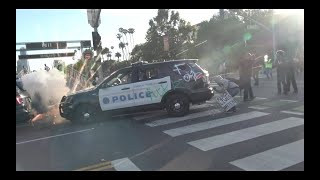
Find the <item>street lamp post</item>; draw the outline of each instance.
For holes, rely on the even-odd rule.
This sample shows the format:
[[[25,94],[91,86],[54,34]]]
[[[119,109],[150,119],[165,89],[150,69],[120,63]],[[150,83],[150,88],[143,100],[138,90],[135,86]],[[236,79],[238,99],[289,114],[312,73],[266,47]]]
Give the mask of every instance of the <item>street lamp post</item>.
[[[101,22],[100,16],[101,12],[101,9],[88,9],[87,12],[88,17],[88,21],[92,28],[94,28],[94,32],[98,32],[98,28]],[[100,83],[103,79],[103,72],[101,58],[101,50],[100,46],[97,48],[96,53],[97,55],[95,61],[96,63],[99,62],[101,63],[97,63],[100,65],[98,69],[99,81]]]

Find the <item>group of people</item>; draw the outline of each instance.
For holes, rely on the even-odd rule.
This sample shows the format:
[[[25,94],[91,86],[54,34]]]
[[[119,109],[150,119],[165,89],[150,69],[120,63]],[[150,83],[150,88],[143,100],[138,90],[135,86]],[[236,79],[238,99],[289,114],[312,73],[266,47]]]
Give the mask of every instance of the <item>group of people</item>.
[[[215,76],[214,81],[219,85],[221,89],[214,88],[217,92],[221,92],[226,91],[233,97],[239,93],[242,88],[244,90],[243,95],[243,100],[244,102],[253,100],[255,97],[252,90],[251,81],[252,76],[255,81],[255,85],[258,85],[259,66],[253,67],[258,61],[254,54],[247,53],[240,59],[239,68],[239,73],[240,79],[238,80],[230,78],[223,78],[220,76]],[[274,61],[266,55],[264,57],[264,66],[265,73],[268,79],[272,78],[272,70],[274,66],[277,70],[277,82],[278,94],[283,94],[287,95],[290,90],[290,86],[292,85],[294,93],[298,93],[298,90],[295,78],[295,65],[293,61],[288,58],[283,50],[278,50],[276,53],[276,60]],[[234,107],[226,112],[235,112],[236,108]]]

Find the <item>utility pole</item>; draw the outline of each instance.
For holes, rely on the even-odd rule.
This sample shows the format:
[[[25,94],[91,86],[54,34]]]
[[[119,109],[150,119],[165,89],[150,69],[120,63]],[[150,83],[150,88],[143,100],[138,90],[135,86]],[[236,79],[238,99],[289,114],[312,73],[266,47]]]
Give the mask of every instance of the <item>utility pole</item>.
[[[97,55],[95,57],[94,61],[99,65],[98,68],[99,82],[100,82],[104,79],[103,74],[102,64],[101,57],[102,46],[101,42],[101,38],[98,32],[98,28],[101,22],[100,16],[101,12],[101,9],[89,9],[87,10],[88,20],[89,24],[94,28],[93,35],[95,34],[95,36],[93,36],[93,40],[94,50],[95,50]],[[97,38],[99,39],[94,39]]]

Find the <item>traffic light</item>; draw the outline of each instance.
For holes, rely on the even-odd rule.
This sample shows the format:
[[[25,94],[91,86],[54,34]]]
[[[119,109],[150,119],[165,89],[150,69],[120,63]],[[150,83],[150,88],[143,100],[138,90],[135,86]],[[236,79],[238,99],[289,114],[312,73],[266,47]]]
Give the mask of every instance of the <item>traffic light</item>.
[[[93,45],[93,49],[96,50],[101,46],[101,37],[98,32],[92,32]]]

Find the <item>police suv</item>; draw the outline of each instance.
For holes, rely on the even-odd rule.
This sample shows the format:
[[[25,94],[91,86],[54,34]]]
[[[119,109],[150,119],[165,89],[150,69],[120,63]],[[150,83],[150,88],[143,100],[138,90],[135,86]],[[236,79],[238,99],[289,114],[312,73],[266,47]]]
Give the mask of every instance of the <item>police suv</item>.
[[[64,118],[79,122],[95,121],[102,117],[107,111],[113,114],[126,113],[159,109],[165,109],[170,116],[183,116],[188,113],[190,104],[199,104],[211,99],[214,94],[212,89],[209,85],[209,73],[196,64],[197,60],[190,59],[188,60],[178,60],[153,63],[137,62],[128,67],[116,71],[106,78],[99,84],[94,87],[87,90],[83,90],[67,96],[62,97],[59,107],[60,115]]]

